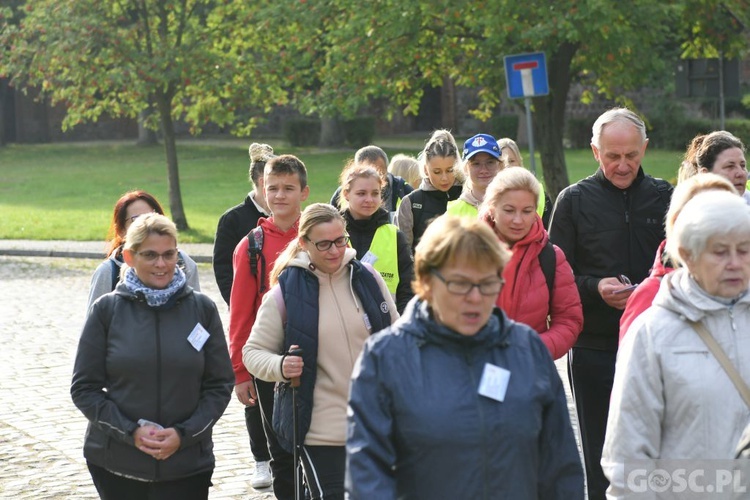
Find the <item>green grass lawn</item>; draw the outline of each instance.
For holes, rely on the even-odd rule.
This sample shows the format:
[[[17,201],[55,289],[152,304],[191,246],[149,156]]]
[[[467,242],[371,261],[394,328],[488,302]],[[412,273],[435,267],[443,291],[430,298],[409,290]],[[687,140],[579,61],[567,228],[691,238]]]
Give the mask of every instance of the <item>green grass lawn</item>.
[[[166,169],[163,148],[159,146],[143,148],[124,142],[120,143],[50,144],[40,145],[10,145],[0,148],[0,239],[37,239],[104,240],[109,225],[112,207],[121,194],[132,189],[143,189],[155,195],[168,211]],[[178,155],[183,203],[191,230],[181,233],[181,240],[188,242],[212,242],[217,220],[226,209],[242,201],[249,189],[247,141],[233,140],[211,141],[190,140],[178,143]],[[307,202],[327,202],[337,185],[339,172],[354,150],[323,151],[315,149],[293,149],[271,140],[276,152],[297,154],[307,165],[311,194]],[[674,181],[682,152],[651,150],[647,154],[644,164],[648,173]],[[571,182],[591,174],[597,168],[589,150],[568,150],[565,155]],[[416,154],[424,143],[422,139],[382,139],[389,156],[398,153]],[[541,172],[541,164],[537,157],[537,171]]]

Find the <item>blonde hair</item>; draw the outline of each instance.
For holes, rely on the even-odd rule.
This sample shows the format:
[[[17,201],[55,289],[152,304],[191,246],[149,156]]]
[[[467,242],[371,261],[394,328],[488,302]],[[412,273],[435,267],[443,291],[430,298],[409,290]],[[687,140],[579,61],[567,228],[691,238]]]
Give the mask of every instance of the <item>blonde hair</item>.
[[[504,148],[510,149],[515,155],[518,159],[520,164],[519,166],[523,167],[523,158],[521,155],[520,150],[516,142],[509,138],[502,138],[497,141],[501,153]],[[512,165],[508,165],[508,159],[507,155],[501,155],[501,159],[507,168]]]
[[[490,227],[481,220],[445,214],[434,220],[427,228],[415,249],[414,268],[415,276],[412,286],[415,293],[422,299],[426,299],[426,291],[424,284],[434,270],[459,262],[478,268],[490,268],[497,271],[498,278],[502,275],[503,270],[510,258],[511,254],[506,245],[500,242]]]
[[[350,191],[353,183],[359,179],[375,179],[378,181],[382,194],[382,190],[386,183],[385,177],[381,175],[380,171],[375,167],[369,164],[359,164],[351,161],[344,169],[340,176],[341,195],[339,198],[339,203],[341,211],[345,211],[349,205],[345,195]]]
[[[250,159],[249,176],[250,180],[255,187],[258,183],[259,179],[263,177],[265,164],[272,158],[275,157],[273,149],[270,145],[263,143],[252,143],[248,149]]]
[[[726,179],[716,174],[708,173],[695,175],[680,182],[674,190],[671,199],[666,218],[665,227],[668,240],[673,230],[675,223],[680,213],[686,204],[699,193],[712,190],[715,191],[726,191],[734,195],[738,195],[737,191],[731,183]]]
[[[499,201],[501,197],[509,191],[518,190],[527,191],[533,195],[535,206],[538,205],[540,193],[540,184],[534,175],[522,167],[515,166],[506,168],[498,172],[487,188],[484,200],[481,205],[479,211],[482,214],[490,212]]]
[[[387,169],[389,173],[403,178],[407,183],[416,188],[420,186],[419,185],[421,178],[419,163],[416,158],[402,154],[396,154],[392,159]]]
[[[127,231],[123,249],[133,252],[137,251],[140,246],[150,235],[154,234],[172,237],[177,243],[177,230],[175,224],[165,216],[157,213],[150,213],[137,217]]]
[[[280,275],[289,265],[299,252],[303,250],[300,241],[304,238],[308,238],[313,228],[320,224],[336,221],[340,222],[346,228],[345,220],[339,211],[331,205],[326,203],[315,203],[306,207],[300,216],[299,223],[298,236],[287,245],[275,262],[269,278],[270,285],[273,286],[277,283]]]
[[[170,237],[174,239],[176,246],[178,233],[176,226],[170,219],[163,215],[156,213],[148,213],[140,216],[136,218],[127,231],[124,244],[122,249],[133,253],[137,252],[140,247],[147,238],[153,234]],[[129,265],[123,264],[120,270],[120,277],[123,279]]]

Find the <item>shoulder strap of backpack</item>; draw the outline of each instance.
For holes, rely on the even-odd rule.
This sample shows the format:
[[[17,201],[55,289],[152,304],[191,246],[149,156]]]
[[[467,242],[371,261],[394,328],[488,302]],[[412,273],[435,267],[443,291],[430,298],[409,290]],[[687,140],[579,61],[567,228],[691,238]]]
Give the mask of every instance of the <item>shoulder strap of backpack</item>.
[[[571,199],[573,219],[578,221],[578,215],[580,212],[580,198],[581,194],[580,187],[575,184],[571,186],[571,193],[572,197]]]
[[[120,274],[120,268],[112,258],[109,261],[111,268],[111,275],[112,291],[114,291],[119,282]]]
[[[540,266],[545,278],[549,293],[550,308],[551,306],[554,286],[556,265],[556,256],[554,246],[548,241],[538,256]]]
[[[258,274],[258,264],[260,263],[260,269],[259,292],[261,293],[265,292],[266,286],[266,264],[265,259],[262,253],[263,245],[263,230],[261,226],[258,226],[250,231],[247,236],[248,242],[248,254],[250,265],[250,271],[252,275],[257,276]]]
[[[668,182],[661,179],[652,178],[652,183],[656,188],[664,204],[668,207],[671,203],[671,199],[670,190],[671,186]]]

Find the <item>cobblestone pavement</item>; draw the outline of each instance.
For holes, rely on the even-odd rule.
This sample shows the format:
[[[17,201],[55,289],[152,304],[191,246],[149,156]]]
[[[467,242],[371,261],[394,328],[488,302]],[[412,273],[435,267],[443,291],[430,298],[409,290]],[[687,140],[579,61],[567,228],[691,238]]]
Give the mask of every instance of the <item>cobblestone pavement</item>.
[[[98,499],[83,459],[81,447],[87,421],[74,406],[68,393],[77,341],[84,319],[90,276],[99,261],[90,259],[0,256],[0,341],[2,345],[0,369],[0,499]],[[216,463],[210,499],[274,499],[270,489],[255,492],[248,483],[253,467],[241,404],[234,397],[214,432]],[[202,290],[218,304],[226,330],[228,317],[208,264],[199,264]],[[557,364],[563,375],[564,363],[561,359]]]
[[[84,319],[90,277],[99,260],[32,257],[0,257],[0,341],[2,345],[0,371],[0,499],[98,499],[81,453],[86,421],[70,400],[69,387],[77,342]],[[244,422],[243,407],[234,397],[214,432],[216,463],[210,499],[274,499],[270,489],[257,492],[249,486],[249,477],[254,469]],[[203,290],[224,306],[208,264],[200,264],[200,280]],[[219,307],[225,326],[228,320],[225,307]]]

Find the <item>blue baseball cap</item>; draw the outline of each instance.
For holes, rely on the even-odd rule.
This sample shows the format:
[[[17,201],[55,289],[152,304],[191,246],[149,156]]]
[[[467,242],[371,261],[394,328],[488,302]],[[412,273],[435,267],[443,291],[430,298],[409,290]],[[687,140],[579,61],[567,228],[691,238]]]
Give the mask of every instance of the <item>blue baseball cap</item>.
[[[495,138],[487,134],[478,134],[465,141],[462,157],[466,161],[478,153],[483,152],[489,154],[499,160],[501,156],[501,151]]]

